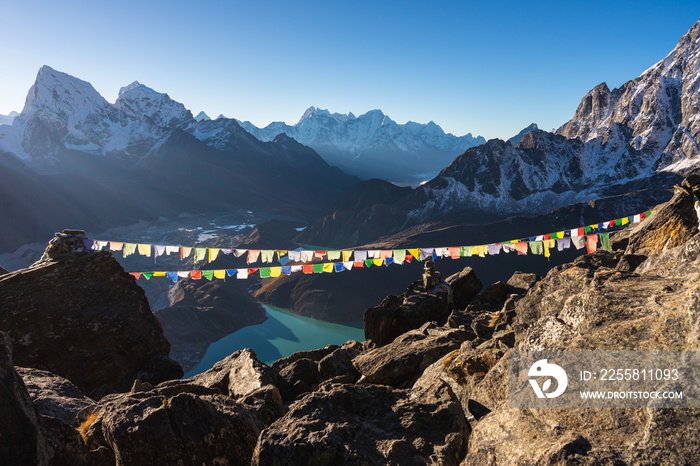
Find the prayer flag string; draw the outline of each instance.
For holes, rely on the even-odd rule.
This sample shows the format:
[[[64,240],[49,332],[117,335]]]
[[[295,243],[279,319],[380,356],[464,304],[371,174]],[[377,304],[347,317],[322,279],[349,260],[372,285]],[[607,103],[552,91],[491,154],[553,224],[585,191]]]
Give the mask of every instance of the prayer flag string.
[[[179,252],[181,259],[185,259],[194,251],[195,263],[209,258],[210,263],[220,254],[241,257],[247,253],[247,266],[260,260],[264,263],[272,263],[275,255],[281,266],[270,266],[230,269],[156,272],[131,272],[132,277],[149,280],[153,277],[165,277],[175,282],[180,278],[205,279],[209,280],[230,278],[245,279],[256,273],[262,278],[275,277],[300,272],[307,274],[318,273],[336,273],[357,268],[399,265],[416,260],[447,258],[457,259],[476,256],[480,257],[514,252],[520,255],[535,254],[550,258],[552,248],[562,251],[573,246],[578,250],[586,247],[588,253],[594,252],[599,246],[605,250],[611,250],[609,232],[599,232],[617,226],[624,226],[630,223],[638,223],[656,211],[652,210],[643,213],[606,222],[520,239],[482,245],[433,248],[419,248],[380,250],[361,250],[343,249],[322,251],[298,249],[293,251],[281,250],[262,250],[188,247],[92,240],[92,250],[108,249],[114,252],[123,252],[124,257],[137,253],[149,257],[153,254],[155,258]],[[308,262],[325,258],[332,261],[301,265],[285,265],[291,262]]]

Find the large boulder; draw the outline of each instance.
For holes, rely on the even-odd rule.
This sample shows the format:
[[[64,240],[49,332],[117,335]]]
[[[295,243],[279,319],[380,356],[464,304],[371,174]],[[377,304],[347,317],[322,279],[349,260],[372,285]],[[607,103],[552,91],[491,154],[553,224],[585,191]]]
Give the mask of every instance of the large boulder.
[[[409,296],[397,296],[391,295],[384,299],[380,305],[366,310],[364,314],[364,326],[366,339],[371,340],[378,346],[383,346],[391,342],[400,335],[410,330],[417,329],[427,322],[435,321],[439,323],[444,323],[449,315],[449,304],[446,296],[424,293],[420,293]]]
[[[71,426],[81,414],[87,412],[96,406],[96,402],[85,396],[68,380],[50,372],[31,368],[16,367],[18,374],[22,377],[32,401],[40,414],[58,419]]]
[[[285,401],[292,401],[306,393],[315,389],[320,380],[317,362],[307,358],[302,358],[295,361],[282,369],[279,373],[281,381],[281,392],[282,396]]]
[[[635,227],[630,234],[626,254],[634,254],[647,256],[665,251],[685,243],[698,232],[698,216],[694,208],[695,192],[698,192],[698,187],[690,184],[687,178],[681,186],[675,186],[674,195],[670,201],[659,207],[655,213]]]
[[[46,441],[50,465],[84,466],[115,465],[114,452],[104,447],[99,447],[94,450],[88,448],[77,427],[87,420],[98,404],[93,400],[86,397],[68,380],[49,372],[30,368],[16,368],[26,385],[30,396],[39,414],[39,422]]]
[[[256,447],[252,465],[280,464],[336,465],[341,464],[427,464],[458,465],[466,450],[469,428],[460,405],[448,385],[441,383],[415,390],[397,390],[386,386],[329,384],[292,405],[289,412],[262,433]]]
[[[471,267],[465,267],[463,270],[450,276],[445,280],[448,285],[450,285],[453,291],[453,296],[454,306],[459,309],[465,308],[469,303],[479,292],[482,288],[482,283],[476,275]]]
[[[353,359],[353,364],[363,376],[358,383],[367,383],[388,385],[396,387],[405,386],[426,368],[449,352],[458,349],[469,333],[461,329],[449,329],[431,328],[427,324],[424,328],[407,332],[386,346],[363,352]]]
[[[13,366],[12,355],[12,346],[8,335],[0,331],[0,411],[2,418],[0,425],[0,458],[2,464],[31,466],[48,464],[49,457],[44,437],[39,424],[38,415],[25,385]]]
[[[92,448],[105,447],[114,452],[119,464],[138,464],[161,465],[184,464],[214,464],[249,465],[258,436],[265,425],[259,418],[244,405],[216,392],[216,390],[185,383],[168,382],[151,390],[125,394],[108,395],[102,399],[93,416],[86,423],[83,428],[87,444]]]
[[[317,362],[339,348],[337,345],[327,345],[326,347],[317,349],[296,352],[286,357],[278,359],[278,360],[271,364],[271,368],[277,372],[281,372],[286,367],[301,359],[309,359]]]
[[[212,368],[205,372],[191,377],[188,381],[194,384],[217,389],[223,394],[230,396],[235,399],[243,397],[260,388],[267,385],[278,385],[278,377],[272,369],[258,360],[255,352],[251,349],[244,349],[235,352],[226,358],[216,363]]]
[[[170,346],[159,323],[152,313],[145,295],[132,276],[126,273],[109,252],[84,252],[41,261],[30,268],[0,276],[0,329],[7,331],[14,345],[14,360],[17,365],[47,370],[68,379],[84,393],[94,396],[98,393],[128,390],[136,378],[154,383],[183,376],[179,364],[167,357]]]

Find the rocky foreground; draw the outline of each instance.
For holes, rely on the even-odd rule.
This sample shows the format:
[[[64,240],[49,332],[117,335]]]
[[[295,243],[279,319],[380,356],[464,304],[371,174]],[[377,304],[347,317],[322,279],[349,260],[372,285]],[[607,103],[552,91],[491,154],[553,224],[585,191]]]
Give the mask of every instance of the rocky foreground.
[[[105,327],[94,315],[111,316],[109,322],[147,320],[135,282],[111,263],[107,253],[76,256],[0,276],[0,363],[0,464],[98,465],[103,464],[298,464],[321,465],[354,464],[697,464],[700,460],[700,413],[691,409],[512,409],[508,407],[507,356],[515,350],[698,350],[700,295],[700,238],[693,202],[700,189],[697,179],[688,179],[658,212],[634,228],[615,234],[611,251],[600,250],[553,269],[544,277],[519,273],[484,290],[470,268],[449,278],[454,290],[454,308],[442,297],[425,294],[391,296],[365,313],[366,340],[294,354],[268,366],[260,362],[252,350],[237,351],[204,373],[188,379],[163,380],[163,372],[145,370],[163,358],[162,329],[146,337],[144,329]],[[82,270],[110,269],[102,278],[124,285],[119,294],[137,299],[129,308],[116,310],[86,297],[107,293],[107,287],[64,287],[61,274]],[[110,350],[111,345],[130,334],[139,336],[140,345],[160,348],[138,368],[123,368],[128,349]],[[122,335],[107,346],[99,346],[102,333]],[[59,320],[76,332],[57,332]],[[72,307],[52,307],[63,300],[73,302]],[[40,301],[47,300],[53,305],[41,310]],[[97,381],[85,381],[86,375],[103,377]],[[76,339],[76,348],[66,344],[66,339]]]

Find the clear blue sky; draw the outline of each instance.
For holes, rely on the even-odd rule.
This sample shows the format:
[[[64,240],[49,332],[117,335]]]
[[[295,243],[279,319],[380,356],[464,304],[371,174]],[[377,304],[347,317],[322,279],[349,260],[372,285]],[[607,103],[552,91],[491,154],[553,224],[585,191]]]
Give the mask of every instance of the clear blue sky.
[[[137,80],[181,102],[195,114],[203,110],[213,117],[222,114],[264,126],[274,120],[294,124],[311,104],[335,112],[360,114],[378,107],[399,123],[434,121],[450,133],[508,138],[533,121],[548,131],[570,119],[584,93],[604,80],[612,89],[634,78],[670,52],[680,38],[700,17],[700,1],[492,1],[488,2],[396,1],[239,1],[127,0],[118,2],[37,0],[29,2],[11,1],[0,7],[0,115],[20,110],[38,69],[44,64],[90,82],[110,103],[115,101],[119,88]]]

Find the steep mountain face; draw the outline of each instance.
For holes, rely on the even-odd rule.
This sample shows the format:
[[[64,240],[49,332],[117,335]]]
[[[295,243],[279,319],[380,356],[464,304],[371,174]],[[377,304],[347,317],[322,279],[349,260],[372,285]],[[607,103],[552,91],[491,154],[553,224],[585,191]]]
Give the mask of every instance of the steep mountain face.
[[[329,163],[363,179],[378,178],[401,183],[417,183],[431,178],[457,155],[468,148],[486,142],[481,136],[474,137],[470,134],[460,137],[445,132],[432,121],[427,124],[409,122],[403,125],[398,124],[379,110],[372,110],[356,118],[352,113],[341,114],[310,107],[297,124],[291,126],[281,122],[274,122],[263,128],[258,128],[249,122],[242,122],[241,126],[259,139],[268,141],[283,133],[316,150]]]
[[[603,83],[597,86],[584,97],[572,120],[561,127],[556,133],[605,148],[618,165],[633,161],[640,173],[662,170],[677,171],[696,164],[700,153],[698,142],[700,135],[700,124],[696,121],[700,110],[699,96],[700,80],[700,22],[697,22],[680,40],[674,50],[661,61],[635,79],[612,91]]]
[[[602,83],[584,97],[573,119],[554,133],[527,127],[516,144],[495,139],[477,147],[469,148],[432,179],[391,205],[382,205],[381,218],[393,218],[390,226],[371,221],[372,210],[349,217],[345,215],[340,222],[327,215],[303,233],[304,239],[311,244],[318,244],[317,238],[335,245],[334,239],[327,236],[329,231],[343,232],[337,239],[361,238],[367,243],[372,235],[375,240],[427,222],[440,222],[444,224],[477,224],[514,215],[539,215],[570,204],[629,193],[646,188],[666,188],[681,180],[682,175],[699,170],[700,105],[698,88],[700,84],[700,21],[683,36],[674,50],[665,58],[636,79],[613,91]],[[646,207],[654,206],[655,198],[649,197]]]
[[[682,39],[670,54],[639,77],[612,91],[604,84],[599,85],[584,97],[573,118],[553,134],[537,130],[527,132],[516,146],[496,140],[468,150],[441,172],[439,176],[419,189],[425,200],[417,203],[412,215],[424,219],[436,210],[443,214],[453,212],[457,206],[471,205],[487,211],[508,214],[523,212],[541,212],[576,201],[580,201],[624,191],[629,182],[645,180],[662,173],[677,174],[696,168],[700,158],[700,122],[697,118],[700,108],[698,88],[700,84],[700,21]]]
[[[114,105],[108,102],[88,83],[44,65],[30,90],[22,113],[9,125],[0,125],[0,177],[0,206],[3,212],[4,226],[0,248],[13,248],[29,242],[46,239],[46,235],[69,224],[91,229],[133,223],[139,220],[178,215],[182,212],[206,212],[239,208],[277,210],[307,216],[356,181],[327,163],[313,150],[285,136],[266,142],[258,140],[231,119],[195,118],[182,104],[137,82],[122,88]],[[303,179],[313,179],[314,183],[299,183]]]

